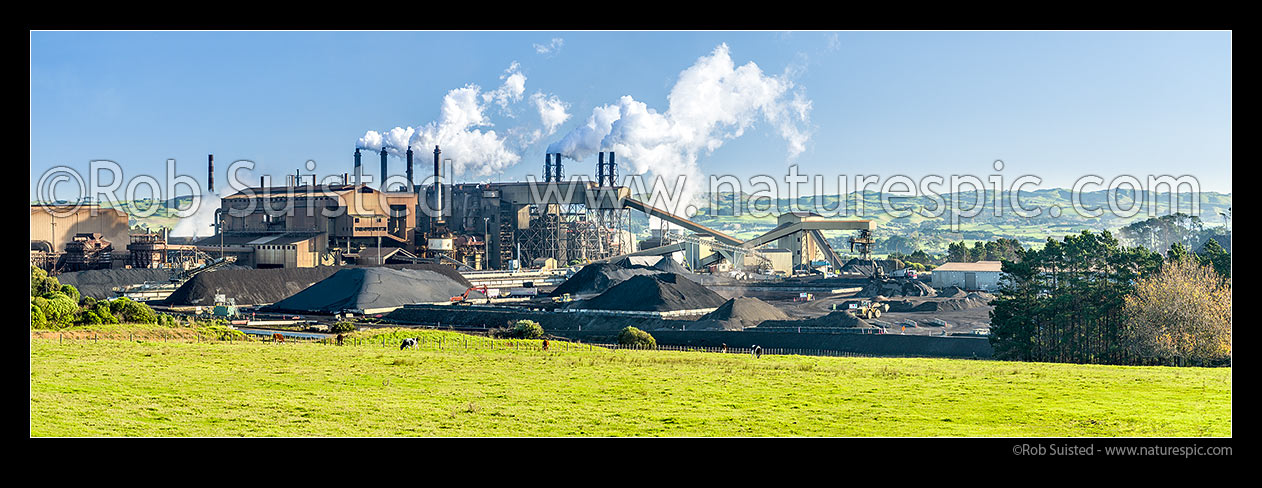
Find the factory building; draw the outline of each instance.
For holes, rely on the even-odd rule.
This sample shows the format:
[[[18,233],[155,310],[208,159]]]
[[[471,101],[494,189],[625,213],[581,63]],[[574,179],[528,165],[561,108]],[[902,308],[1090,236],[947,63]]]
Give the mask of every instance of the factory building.
[[[971,290],[994,291],[998,289],[1002,274],[1000,261],[981,261],[969,263],[950,262],[936,268],[931,272],[931,282],[933,287],[940,288],[955,286],[965,290]]]
[[[629,188],[613,186],[616,170],[613,154],[600,153],[597,182],[577,180],[562,181],[561,154],[546,154],[544,182],[445,183],[440,148],[435,147],[433,183],[425,186],[413,184],[413,150],[407,150],[407,182],[388,191],[362,184],[362,152],[356,149],[354,179],[344,173],[342,185],[317,185],[315,175],[291,174],[285,186],[258,186],[224,197],[217,217],[219,233],[195,243],[199,249],[215,257],[219,251],[236,255],[239,262],[260,266],[312,266],[357,262],[362,252],[365,262],[383,262],[387,255],[393,259],[434,260],[481,269],[507,269],[550,257],[560,265],[593,260],[630,252],[628,211],[620,204],[629,197]],[[263,236],[284,233],[283,243],[263,242]],[[388,154],[381,150],[382,174],[388,174]],[[399,248],[403,253],[378,251],[382,248]]]
[[[450,160],[442,160],[440,147],[434,147],[432,176],[425,185],[415,184],[413,149],[406,150],[406,180],[388,191],[363,184],[361,148],[354,152],[354,173],[344,173],[340,185],[316,184],[316,175],[291,174],[285,186],[260,185],[223,198],[218,216],[219,234],[196,242],[198,249],[214,257],[222,241],[223,253],[235,253],[239,262],[262,266],[308,267],[330,264],[404,262],[443,262],[473,269],[519,269],[546,262],[562,267],[639,252],[629,231],[631,209],[682,227],[694,233],[672,243],[660,240],[642,254],[657,255],[686,251],[682,257],[690,268],[699,270],[723,263],[743,265],[752,254],[761,265],[791,274],[795,265],[822,257],[839,267],[840,263],[819,230],[873,230],[872,221],[833,221],[811,214],[790,214],[772,232],[745,242],[632,198],[629,188],[617,185],[615,153],[598,152],[594,181],[582,178],[565,180],[561,154],[545,154],[542,181],[465,183],[449,183]],[[385,148],[380,149],[381,175],[389,175],[389,156]],[[783,250],[764,254],[757,248],[774,242]],[[283,233],[274,243],[264,237]]]
[[[81,269],[121,266],[126,262],[125,247],[129,241],[128,215],[117,209],[100,207],[96,204],[77,205],[31,205],[30,217],[31,229],[31,264],[47,270],[56,268]]]

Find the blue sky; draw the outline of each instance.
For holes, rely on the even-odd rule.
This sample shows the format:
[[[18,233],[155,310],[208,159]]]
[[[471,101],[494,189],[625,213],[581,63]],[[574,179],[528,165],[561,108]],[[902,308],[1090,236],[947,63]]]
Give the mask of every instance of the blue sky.
[[[31,194],[41,172],[62,164],[86,173],[90,159],[119,162],[128,177],[144,173],[161,175],[167,158],[176,159],[180,172],[203,180],[206,153],[214,153],[218,167],[240,158],[257,162],[256,174],[288,175],[310,158],[322,175],[350,172],[356,141],[368,131],[422,125],[438,119],[445,94],[472,82],[485,93],[497,88],[512,62],[526,78],[524,96],[505,112],[488,105],[484,130],[540,130],[540,117],[527,98],[537,92],[564,101],[570,117],[553,132],[526,146],[507,145],[521,160],[491,179],[519,180],[540,172],[545,147],[586,122],[595,107],[614,104],[625,94],[661,113],[681,73],[725,43],[735,66],[755,63],[767,77],[788,81],[810,104],[809,119],[798,125],[810,135],[804,150],[792,159],[804,174],[857,175],[992,174],[991,161],[1003,158],[1006,178],[1029,173],[1044,178],[1043,187],[1068,187],[1081,175],[1195,175],[1204,190],[1231,192],[1231,35],[1223,32],[315,32],[35,32],[31,34]],[[788,142],[766,118],[755,117],[751,127],[695,161],[702,174],[784,175],[789,159]],[[577,166],[567,162],[567,174],[594,173],[594,157]],[[563,39],[557,48],[542,54],[534,45],[550,45],[553,38]],[[366,172],[376,172],[377,158],[365,157]]]

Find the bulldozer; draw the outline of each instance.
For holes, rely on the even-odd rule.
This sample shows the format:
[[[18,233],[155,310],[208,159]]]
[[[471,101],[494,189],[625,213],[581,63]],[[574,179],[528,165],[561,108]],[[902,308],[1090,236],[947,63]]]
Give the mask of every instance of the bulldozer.
[[[848,310],[857,317],[864,319],[872,319],[879,318],[883,312],[888,312],[890,306],[885,303],[875,303],[870,300],[865,299],[855,303],[850,303]]]

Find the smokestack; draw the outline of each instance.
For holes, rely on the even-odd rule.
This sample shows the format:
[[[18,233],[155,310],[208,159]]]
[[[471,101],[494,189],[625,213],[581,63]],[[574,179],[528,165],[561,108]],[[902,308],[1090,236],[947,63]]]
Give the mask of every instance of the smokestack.
[[[259,187],[261,188],[265,188],[265,178],[262,176],[260,176],[260,183]]]
[[[543,174],[545,181],[550,183],[552,174],[552,161],[551,159],[552,155],[548,153],[545,153],[545,164]]]
[[[442,179],[442,175],[440,163],[440,158],[441,152],[440,148],[436,144],[434,151],[434,169],[436,209],[436,218],[438,222],[442,222],[443,218],[442,210],[443,206]]]
[[[407,180],[405,190],[412,193],[414,190],[413,186],[414,182],[413,163],[413,151],[409,144],[409,146],[406,152],[406,176]]]
[[[344,185],[348,184],[348,173],[343,172],[342,184]]]
[[[208,154],[208,190],[210,193],[214,193],[214,167],[213,154]]]
[[[300,170],[296,169],[295,174],[293,178],[293,186],[298,187],[296,186],[301,186],[302,182],[301,181]]]
[[[598,152],[597,180],[598,186],[603,186],[605,178],[605,169],[604,152]]]
[[[360,149],[357,147],[354,154],[354,184],[358,185],[362,184],[362,175],[361,156]]]
[[[563,180],[562,163],[562,157],[561,153],[555,153],[554,163],[553,167],[554,173],[553,180],[559,183]]]
[[[386,177],[388,169],[387,166],[387,152],[384,144],[380,152],[381,168],[380,176],[381,180],[379,187],[381,191],[386,191]]]
[[[614,152],[610,151],[609,154],[608,167],[605,173],[607,178],[609,182],[609,186],[616,186],[616,171],[615,156]]]

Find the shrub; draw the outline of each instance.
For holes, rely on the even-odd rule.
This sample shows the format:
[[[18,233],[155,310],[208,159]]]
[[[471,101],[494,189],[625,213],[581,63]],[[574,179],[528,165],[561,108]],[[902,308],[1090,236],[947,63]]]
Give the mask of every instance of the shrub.
[[[334,333],[341,333],[352,332],[356,330],[356,326],[352,322],[346,321],[339,321],[330,327],[330,331]]]
[[[41,308],[49,322],[58,326],[71,324],[75,320],[78,309],[77,303],[63,294],[54,292],[49,294],[44,300],[44,304]]]
[[[622,345],[626,345],[650,347],[656,347],[656,341],[649,333],[634,327],[628,326],[621,330],[618,336],[618,342]]]
[[[537,339],[543,337],[544,333],[544,329],[536,322],[529,320],[520,320],[514,324],[512,331],[512,336],[515,338],[526,339]]]
[[[77,305],[80,301],[81,295],[79,291],[73,286],[68,284],[60,285],[59,291],[74,300]]]
[[[130,300],[124,297],[111,301],[109,308],[111,313],[116,316],[120,322],[153,324],[158,322],[158,316],[151,308],[144,304]]]
[[[102,320],[97,314],[92,311],[85,311],[80,314],[76,324],[81,325],[98,325],[102,324]]]
[[[119,320],[111,313],[108,304],[104,302],[97,302],[89,309],[101,319],[102,323],[109,324],[118,324]]]
[[[81,307],[91,310],[94,309],[97,301],[93,298],[88,296],[80,296],[79,303]]]
[[[42,296],[58,290],[61,286],[55,277],[51,277],[43,270],[32,265],[31,270],[31,296]]]
[[[39,307],[32,303],[31,306],[31,328],[43,328],[47,326],[48,322],[43,312]]]
[[[198,333],[205,337],[214,340],[245,340],[246,336],[243,332],[227,326],[221,325],[210,325],[197,328]]]

